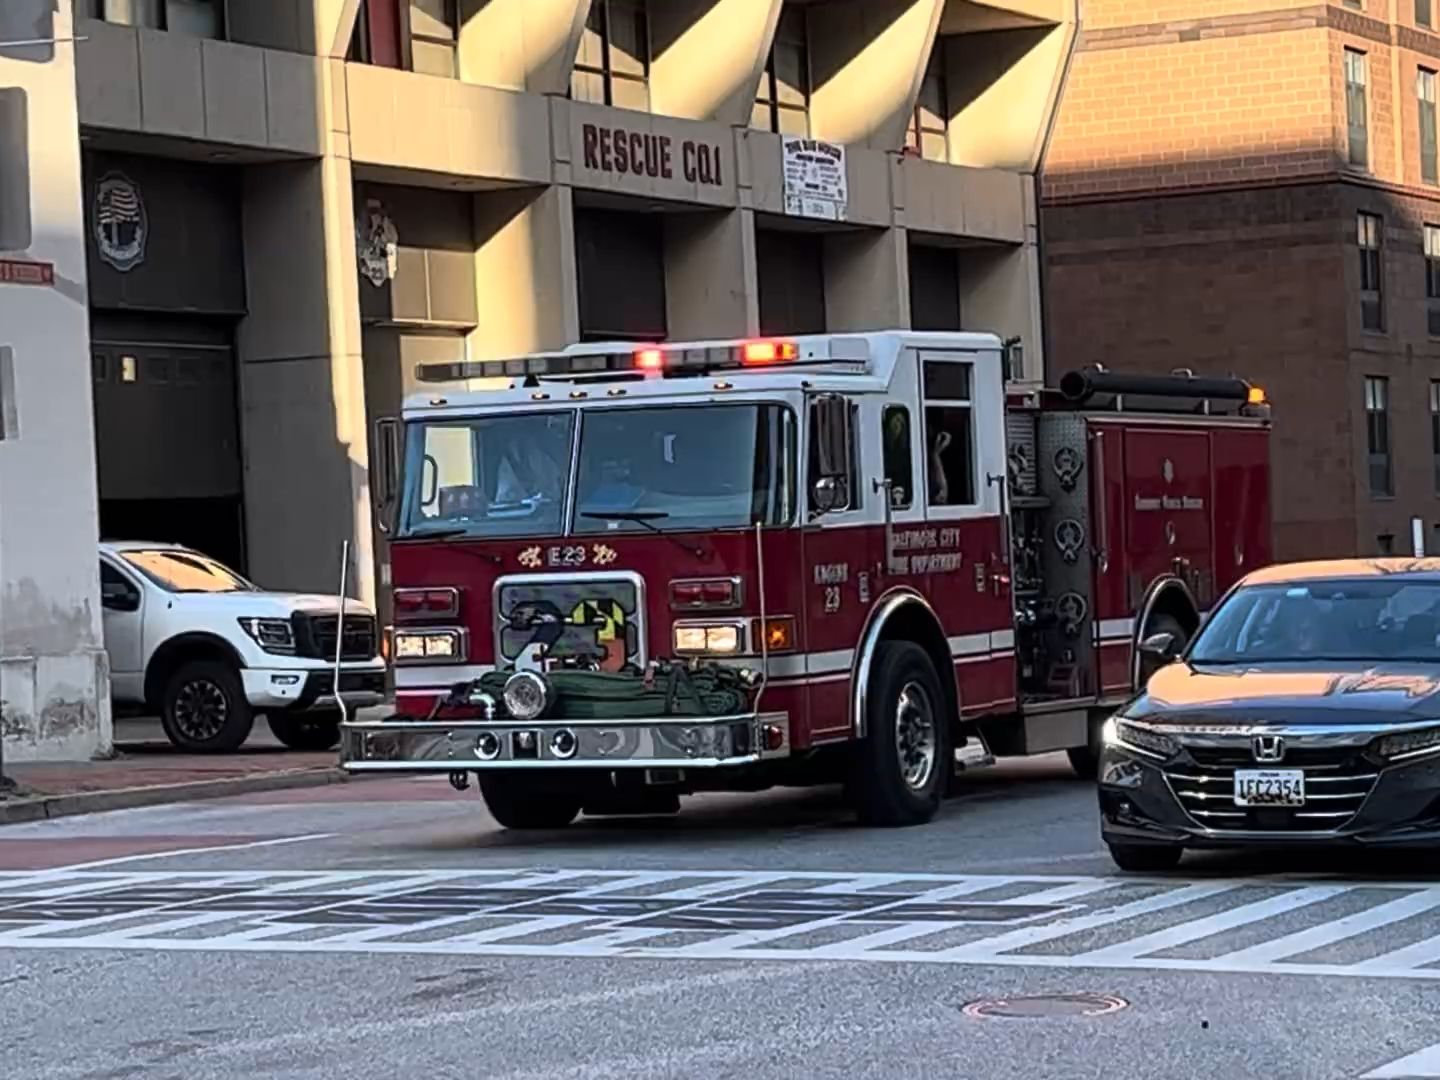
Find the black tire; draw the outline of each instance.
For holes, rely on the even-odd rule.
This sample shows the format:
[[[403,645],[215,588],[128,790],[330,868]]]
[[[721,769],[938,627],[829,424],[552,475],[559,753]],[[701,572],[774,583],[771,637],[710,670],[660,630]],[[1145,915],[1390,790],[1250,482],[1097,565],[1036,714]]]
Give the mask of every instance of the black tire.
[[[223,753],[236,751],[247,740],[254,723],[254,712],[245,697],[239,673],[233,665],[219,661],[201,660],[182,664],[167,680],[162,693],[161,710],[162,727],[173,745],[185,750],[204,753]]]
[[[582,798],[564,791],[541,776],[520,772],[480,772],[477,785],[492,817],[504,828],[514,830],[540,830],[564,828],[573,822],[580,812]]]
[[[1180,863],[1184,849],[1177,845],[1142,845],[1113,843],[1108,845],[1112,860],[1121,871],[1140,873],[1150,873],[1174,870]]]
[[[947,769],[952,768],[950,719],[938,676],[927,652],[911,642],[883,642],[876,651],[867,701],[867,737],[855,747],[848,793],[861,824],[886,827],[908,826],[931,821],[938,811],[947,785]]]
[[[321,752],[334,749],[339,742],[341,717],[340,712],[327,710],[293,715],[271,715],[267,717],[270,730],[277,740],[290,749],[298,751]]]
[[[1097,777],[1099,756],[1097,750],[1089,745],[1069,748],[1066,752],[1069,762],[1077,777],[1084,780],[1092,780]]]

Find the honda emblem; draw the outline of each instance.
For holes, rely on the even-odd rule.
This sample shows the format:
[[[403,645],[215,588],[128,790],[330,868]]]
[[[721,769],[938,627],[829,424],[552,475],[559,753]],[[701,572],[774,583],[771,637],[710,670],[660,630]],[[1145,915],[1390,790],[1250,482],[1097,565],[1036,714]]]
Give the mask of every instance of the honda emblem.
[[[1283,761],[1286,750],[1286,745],[1283,737],[1276,735],[1257,735],[1252,738],[1252,753],[1255,761],[1271,763]]]

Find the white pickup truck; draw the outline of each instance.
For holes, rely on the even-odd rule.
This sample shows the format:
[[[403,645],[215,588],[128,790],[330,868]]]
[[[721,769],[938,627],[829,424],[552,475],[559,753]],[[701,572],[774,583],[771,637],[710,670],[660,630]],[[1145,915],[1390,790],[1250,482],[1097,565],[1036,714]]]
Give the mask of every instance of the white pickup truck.
[[[291,749],[326,750],[338,743],[340,716],[333,685],[339,603],[337,597],[265,592],[213,558],[179,545],[132,542],[101,543],[99,552],[105,646],[109,657],[112,699],[120,705],[142,705],[159,714],[167,736],[176,746],[193,751],[231,752],[245,743],[257,715],[265,715],[274,736]],[[376,617],[360,603],[346,601],[339,689],[346,705],[358,709],[383,702],[386,689],[386,665],[379,653]]]

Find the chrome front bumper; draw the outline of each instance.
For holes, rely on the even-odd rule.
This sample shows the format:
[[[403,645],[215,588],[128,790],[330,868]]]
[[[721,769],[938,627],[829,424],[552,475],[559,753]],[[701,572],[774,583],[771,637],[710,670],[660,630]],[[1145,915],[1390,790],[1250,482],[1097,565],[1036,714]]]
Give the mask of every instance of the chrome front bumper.
[[[343,723],[341,766],[351,772],[409,771],[442,772],[504,768],[715,768],[747,765],[790,755],[790,725],[786,712],[705,718],[580,721],[549,719],[528,723],[509,721],[420,721],[400,719]],[[574,754],[558,757],[552,744],[560,732],[573,736]],[[500,750],[494,757],[482,757],[478,749],[482,735],[496,736]],[[780,731],[778,747],[765,750],[767,729]]]

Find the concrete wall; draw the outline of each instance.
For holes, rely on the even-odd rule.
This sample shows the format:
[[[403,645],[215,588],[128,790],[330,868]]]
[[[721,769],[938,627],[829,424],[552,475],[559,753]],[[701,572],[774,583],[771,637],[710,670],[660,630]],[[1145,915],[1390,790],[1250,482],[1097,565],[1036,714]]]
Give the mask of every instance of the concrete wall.
[[[30,241],[23,249],[0,252],[0,257],[53,263],[54,286],[0,285],[0,343],[13,351],[13,378],[0,375],[6,420],[0,446],[0,730],[6,760],[84,759],[110,750],[112,734],[98,592],[97,513],[79,140],[77,133],[74,46],[63,41],[55,46],[0,49],[0,86],[24,89],[28,130]],[[62,39],[70,37],[69,5],[58,5],[53,34]],[[50,0],[31,3],[32,8],[51,9]]]

